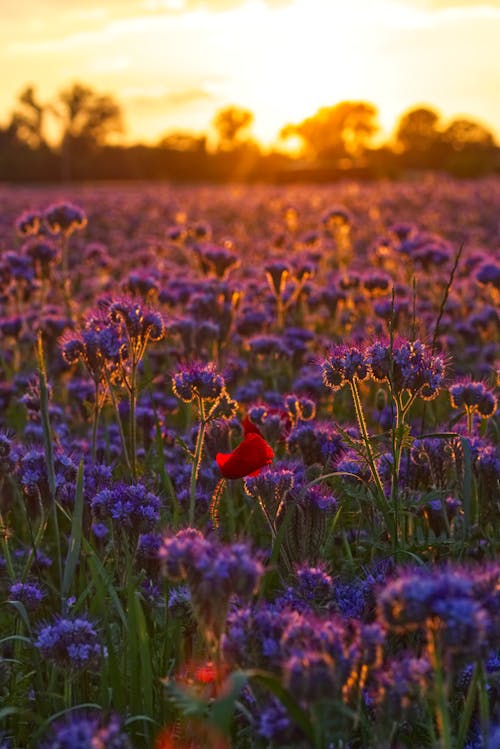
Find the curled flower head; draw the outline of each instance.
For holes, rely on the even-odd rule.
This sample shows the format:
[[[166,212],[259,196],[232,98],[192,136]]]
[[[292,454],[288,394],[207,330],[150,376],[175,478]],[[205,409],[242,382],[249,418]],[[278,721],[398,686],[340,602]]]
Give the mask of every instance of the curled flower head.
[[[285,395],[284,404],[292,420],[297,421],[309,421],[315,418],[316,412],[316,403],[310,397],[302,396],[291,394],[286,396]]]
[[[494,414],[497,408],[497,400],[495,394],[482,382],[463,381],[456,383],[449,388],[451,403],[452,407],[465,409],[468,413],[476,413],[484,418],[488,418]]]
[[[351,347],[343,345],[336,345],[330,350],[327,358],[322,364],[323,383],[332,390],[337,390],[343,387],[347,382],[352,382],[356,379],[360,381],[367,379],[370,373],[370,367],[365,352],[356,347]]]
[[[15,223],[18,234],[22,236],[36,235],[39,231],[42,219],[41,212],[29,210],[30,211],[25,211],[17,218]]]
[[[418,395],[426,400],[432,400],[437,396],[444,383],[445,371],[445,363],[442,356],[434,354],[431,348],[419,340],[411,341],[403,339],[398,339],[392,343],[377,341],[367,349],[366,355],[371,375],[377,382],[390,381],[395,391],[399,393],[406,391],[412,395]]]
[[[288,493],[292,490],[294,483],[294,475],[293,471],[285,469],[272,467],[267,467],[255,476],[250,476],[245,479],[245,491],[252,497],[262,502],[273,518],[276,514],[280,506],[285,499]]]
[[[142,358],[148,343],[160,341],[165,336],[165,326],[161,313],[140,301],[127,296],[106,302],[102,305],[107,307],[109,320],[113,325],[123,329],[136,362]]]
[[[185,402],[190,402],[197,397],[207,401],[217,401],[225,391],[225,381],[223,375],[217,372],[214,363],[193,362],[183,367],[172,377],[172,383],[174,394],[181,400]]]
[[[61,202],[49,206],[44,213],[44,220],[52,234],[62,234],[69,237],[75,230],[83,229],[87,223],[87,218],[84,211],[79,207],[69,202]]]
[[[284,290],[287,279],[290,273],[290,269],[287,263],[277,260],[266,265],[265,270],[269,285],[273,293],[277,296],[281,296]]]

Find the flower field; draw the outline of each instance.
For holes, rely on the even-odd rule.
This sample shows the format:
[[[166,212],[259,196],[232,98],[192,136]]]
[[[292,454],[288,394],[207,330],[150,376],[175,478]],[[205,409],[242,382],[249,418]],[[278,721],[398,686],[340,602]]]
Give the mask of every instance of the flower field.
[[[0,186],[0,749],[421,749],[500,748],[500,346],[500,179],[467,182],[429,176],[417,182],[284,186],[89,185],[37,188]]]

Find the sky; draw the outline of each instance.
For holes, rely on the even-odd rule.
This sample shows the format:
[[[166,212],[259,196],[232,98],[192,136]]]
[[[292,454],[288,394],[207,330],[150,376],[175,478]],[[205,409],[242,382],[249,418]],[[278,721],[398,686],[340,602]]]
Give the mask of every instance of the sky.
[[[28,84],[34,85],[41,101],[50,102],[60,90],[79,80],[102,93],[112,93],[123,107],[126,131],[122,137],[129,142],[153,142],[170,131],[206,132],[216,112],[231,103],[251,110],[254,114],[253,134],[264,144],[272,144],[283,125],[310,117],[320,106],[330,106],[342,100],[367,100],[377,105],[383,132],[389,133],[398,117],[415,104],[428,104],[442,114],[443,122],[459,115],[469,115],[500,136],[500,0],[71,0],[1,0],[0,7],[0,122],[5,124],[20,92]]]

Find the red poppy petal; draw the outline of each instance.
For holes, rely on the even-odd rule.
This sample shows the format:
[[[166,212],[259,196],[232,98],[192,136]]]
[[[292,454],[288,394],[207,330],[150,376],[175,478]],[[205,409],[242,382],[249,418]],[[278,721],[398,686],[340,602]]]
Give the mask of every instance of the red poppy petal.
[[[242,426],[244,431],[244,435],[253,434],[257,434],[260,436],[262,436],[260,431],[256,425],[246,415],[242,422]]]
[[[222,469],[226,464],[231,457],[232,453],[217,453],[216,456],[216,461],[220,469]]]
[[[259,435],[255,433],[250,433],[244,439],[235,449],[230,455],[218,453],[216,458],[220,471],[225,478],[232,479],[242,478],[253,473],[271,462],[274,456],[274,453],[270,445]]]

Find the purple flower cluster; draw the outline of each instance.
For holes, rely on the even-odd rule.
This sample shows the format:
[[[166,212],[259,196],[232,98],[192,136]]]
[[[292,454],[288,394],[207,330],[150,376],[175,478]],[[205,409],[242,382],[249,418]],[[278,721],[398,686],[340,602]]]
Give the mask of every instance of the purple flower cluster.
[[[491,417],[495,412],[497,408],[497,399],[495,395],[484,383],[480,382],[465,381],[453,384],[449,389],[452,408],[463,409],[470,413],[476,413],[485,418]]]
[[[498,634],[497,625],[499,614],[496,590],[500,572],[498,566],[494,566],[487,572],[470,570],[430,571],[426,570],[410,572],[389,582],[380,593],[378,599],[378,616],[388,629],[398,633],[437,630],[443,646],[448,654],[470,657],[484,655],[486,648],[498,646]]]
[[[32,582],[18,582],[12,584],[9,588],[9,599],[13,601],[17,601],[23,604],[28,611],[34,611],[38,609],[44,598],[44,593],[41,589],[39,584]]]
[[[108,718],[100,715],[83,714],[74,712],[53,724],[47,736],[37,749],[132,749],[132,743],[124,731],[120,719],[114,715]]]
[[[262,563],[253,557],[247,545],[238,543],[227,546],[208,540],[201,532],[191,528],[187,528],[172,536],[165,537],[159,554],[166,577],[175,582],[185,581],[189,589],[195,611],[200,620],[215,637],[219,637],[222,632],[230,599],[234,594],[244,600],[249,598],[256,592],[263,570]]]
[[[62,234],[66,236],[70,235],[76,230],[83,229],[87,223],[87,218],[83,210],[78,206],[69,202],[60,202],[49,206],[45,211],[43,217],[46,224],[49,230],[52,234]]]
[[[146,533],[152,530],[159,519],[160,499],[143,485],[139,483],[130,485],[119,483],[109,489],[104,489],[94,496],[91,502],[92,515],[98,521],[107,521],[112,523],[115,527],[137,535],[141,533]]]
[[[210,402],[217,401],[222,395],[225,390],[225,381],[223,375],[217,372],[214,363],[193,362],[181,368],[172,378],[172,383],[174,394],[181,400],[185,402],[190,402],[197,397]]]
[[[62,669],[67,669],[75,671],[98,668],[103,658],[107,655],[106,648],[102,645],[99,633],[94,622],[84,616],[73,619],[57,616],[51,624],[47,624],[40,629],[35,644],[43,658]]]

